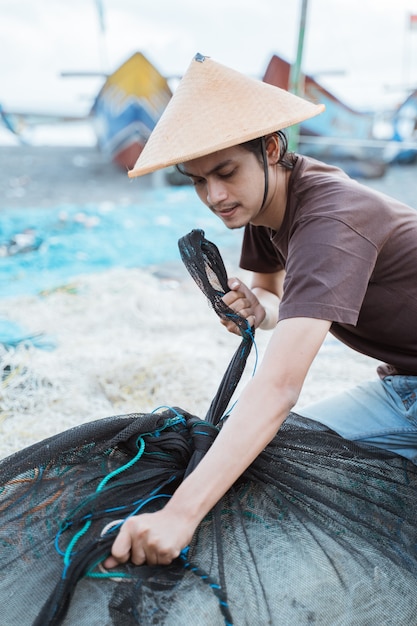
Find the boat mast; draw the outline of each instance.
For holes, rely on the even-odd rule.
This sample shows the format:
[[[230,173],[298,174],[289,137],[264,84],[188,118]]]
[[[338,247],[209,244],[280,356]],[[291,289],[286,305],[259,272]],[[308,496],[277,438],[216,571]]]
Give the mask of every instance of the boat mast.
[[[304,78],[301,70],[304,44],[305,32],[307,16],[308,0],[302,0],[298,34],[298,41],[296,59],[290,68],[289,85],[289,91],[295,95],[304,96]],[[294,152],[297,148],[299,139],[299,125],[296,125],[289,128],[288,136],[289,138],[289,149]]]
[[[103,0],[95,0],[96,7],[98,15],[98,20],[100,32],[99,35],[100,61],[101,67],[101,71],[103,75],[108,75],[109,71],[107,50],[106,43],[106,28],[105,15],[103,3]]]

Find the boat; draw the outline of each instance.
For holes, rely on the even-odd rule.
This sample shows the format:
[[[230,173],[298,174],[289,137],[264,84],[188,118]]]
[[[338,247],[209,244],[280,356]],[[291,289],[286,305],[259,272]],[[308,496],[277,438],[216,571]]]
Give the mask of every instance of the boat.
[[[139,156],[149,136],[167,105],[172,95],[168,82],[142,53],[136,52],[129,58],[115,71],[107,77],[94,102],[91,112],[99,148],[106,155],[116,164],[123,169],[131,169]]]
[[[409,163],[414,162],[417,158],[417,90],[414,90],[395,111],[392,119],[393,133],[392,142],[398,142],[398,148],[392,160],[398,163]]]
[[[367,177],[381,176],[385,171],[384,144],[375,138],[374,133],[375,115],[371,112],[360,112],[347,105],[316,81],[312,76],[303,75],[303,97],[313,102],[325,104],[325,111],[320,115],[305,121],[299,126],[299,140],[298,149],[305,154],[325,160],[334,162],[338,160],[344,161],[343,166],[346,167],[346,160],[350,161],[356,175]],[[275,53],[271,58],[263,77],[263,81],[284,89],[289,90],[291,67],[290,63]]]

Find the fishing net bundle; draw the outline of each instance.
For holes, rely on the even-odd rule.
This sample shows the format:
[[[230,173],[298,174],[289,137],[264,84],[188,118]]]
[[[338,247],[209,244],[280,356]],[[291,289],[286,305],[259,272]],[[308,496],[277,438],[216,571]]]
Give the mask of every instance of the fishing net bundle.
[[[14,454],[1,462],[0,574],[1,626],[67,626],[194,625],[253,624],[344,626],[405,625],[416,624],[417,528],[416,466],[399,456],[346,441],[320,424],[291,413],[275,438],[200,524],[189,547],[170,566],[124,565],[107,572],[100,563],[108,555],[119,526],[111,523],[135,514],[160,509],[206,452],[227,418],[227,409],[253,343],[253,331],[221,301],[227,287],[226,272],[216,246],[205,240],[203,231],[193,231],[179,242],[181,255],[189,271],[222,319],[233,315],[243,337],[204,419],[177,407],[161,407],[155,413],[123,415],[107,418],[70,429]]]
[[[0,415],[3,417],[10,415],[34,411],[36,408],[36,403],[41,395],[46,396],[50,390],[51,384],[49,380],[34,373],[30,366],[30,362],[32,355],[32,347],[26,344],[22,344],[17,346],[7,346],[0,342]]]

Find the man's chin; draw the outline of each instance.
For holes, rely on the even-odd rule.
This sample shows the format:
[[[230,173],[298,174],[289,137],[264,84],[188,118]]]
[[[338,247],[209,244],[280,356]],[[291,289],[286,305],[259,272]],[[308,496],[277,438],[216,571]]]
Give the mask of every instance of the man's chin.
[[[224,224],[228,229],[232,230],[244,228],[249,222],[250,221],[235,218],[233,219],[229,219],[222,217],[221,218],[221,219]]]

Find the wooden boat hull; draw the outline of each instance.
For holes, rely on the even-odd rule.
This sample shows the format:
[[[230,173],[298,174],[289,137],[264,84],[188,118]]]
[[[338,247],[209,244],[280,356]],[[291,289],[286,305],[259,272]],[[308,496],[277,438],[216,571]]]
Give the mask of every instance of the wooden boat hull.
[[[303,147],[303,152],[316,157],[330,156],[341,158],[369,159],[371,154],[377,158],[382,148],[369,146],[373,139],[374,114],[365,112],[359,112],[351,108],[337,98],[310,76],[304,75],[304,97],[315,103],[321,103],[325,105],[325,111],[318,116],[305,121],[300,126],[300,143]],[[288,90],[291,67],[289,63],[277,55],[273,55],[269,63],[263,78],[263,81]]]
[[[131,169],[134,165],[152,131],[169,101],[172,93],[166,80],[150,62],[140,53],[135,53],[112,74],[108,77],[96,98],[92,112],[99,148],[115,163],[120,167],[126,169]]]

